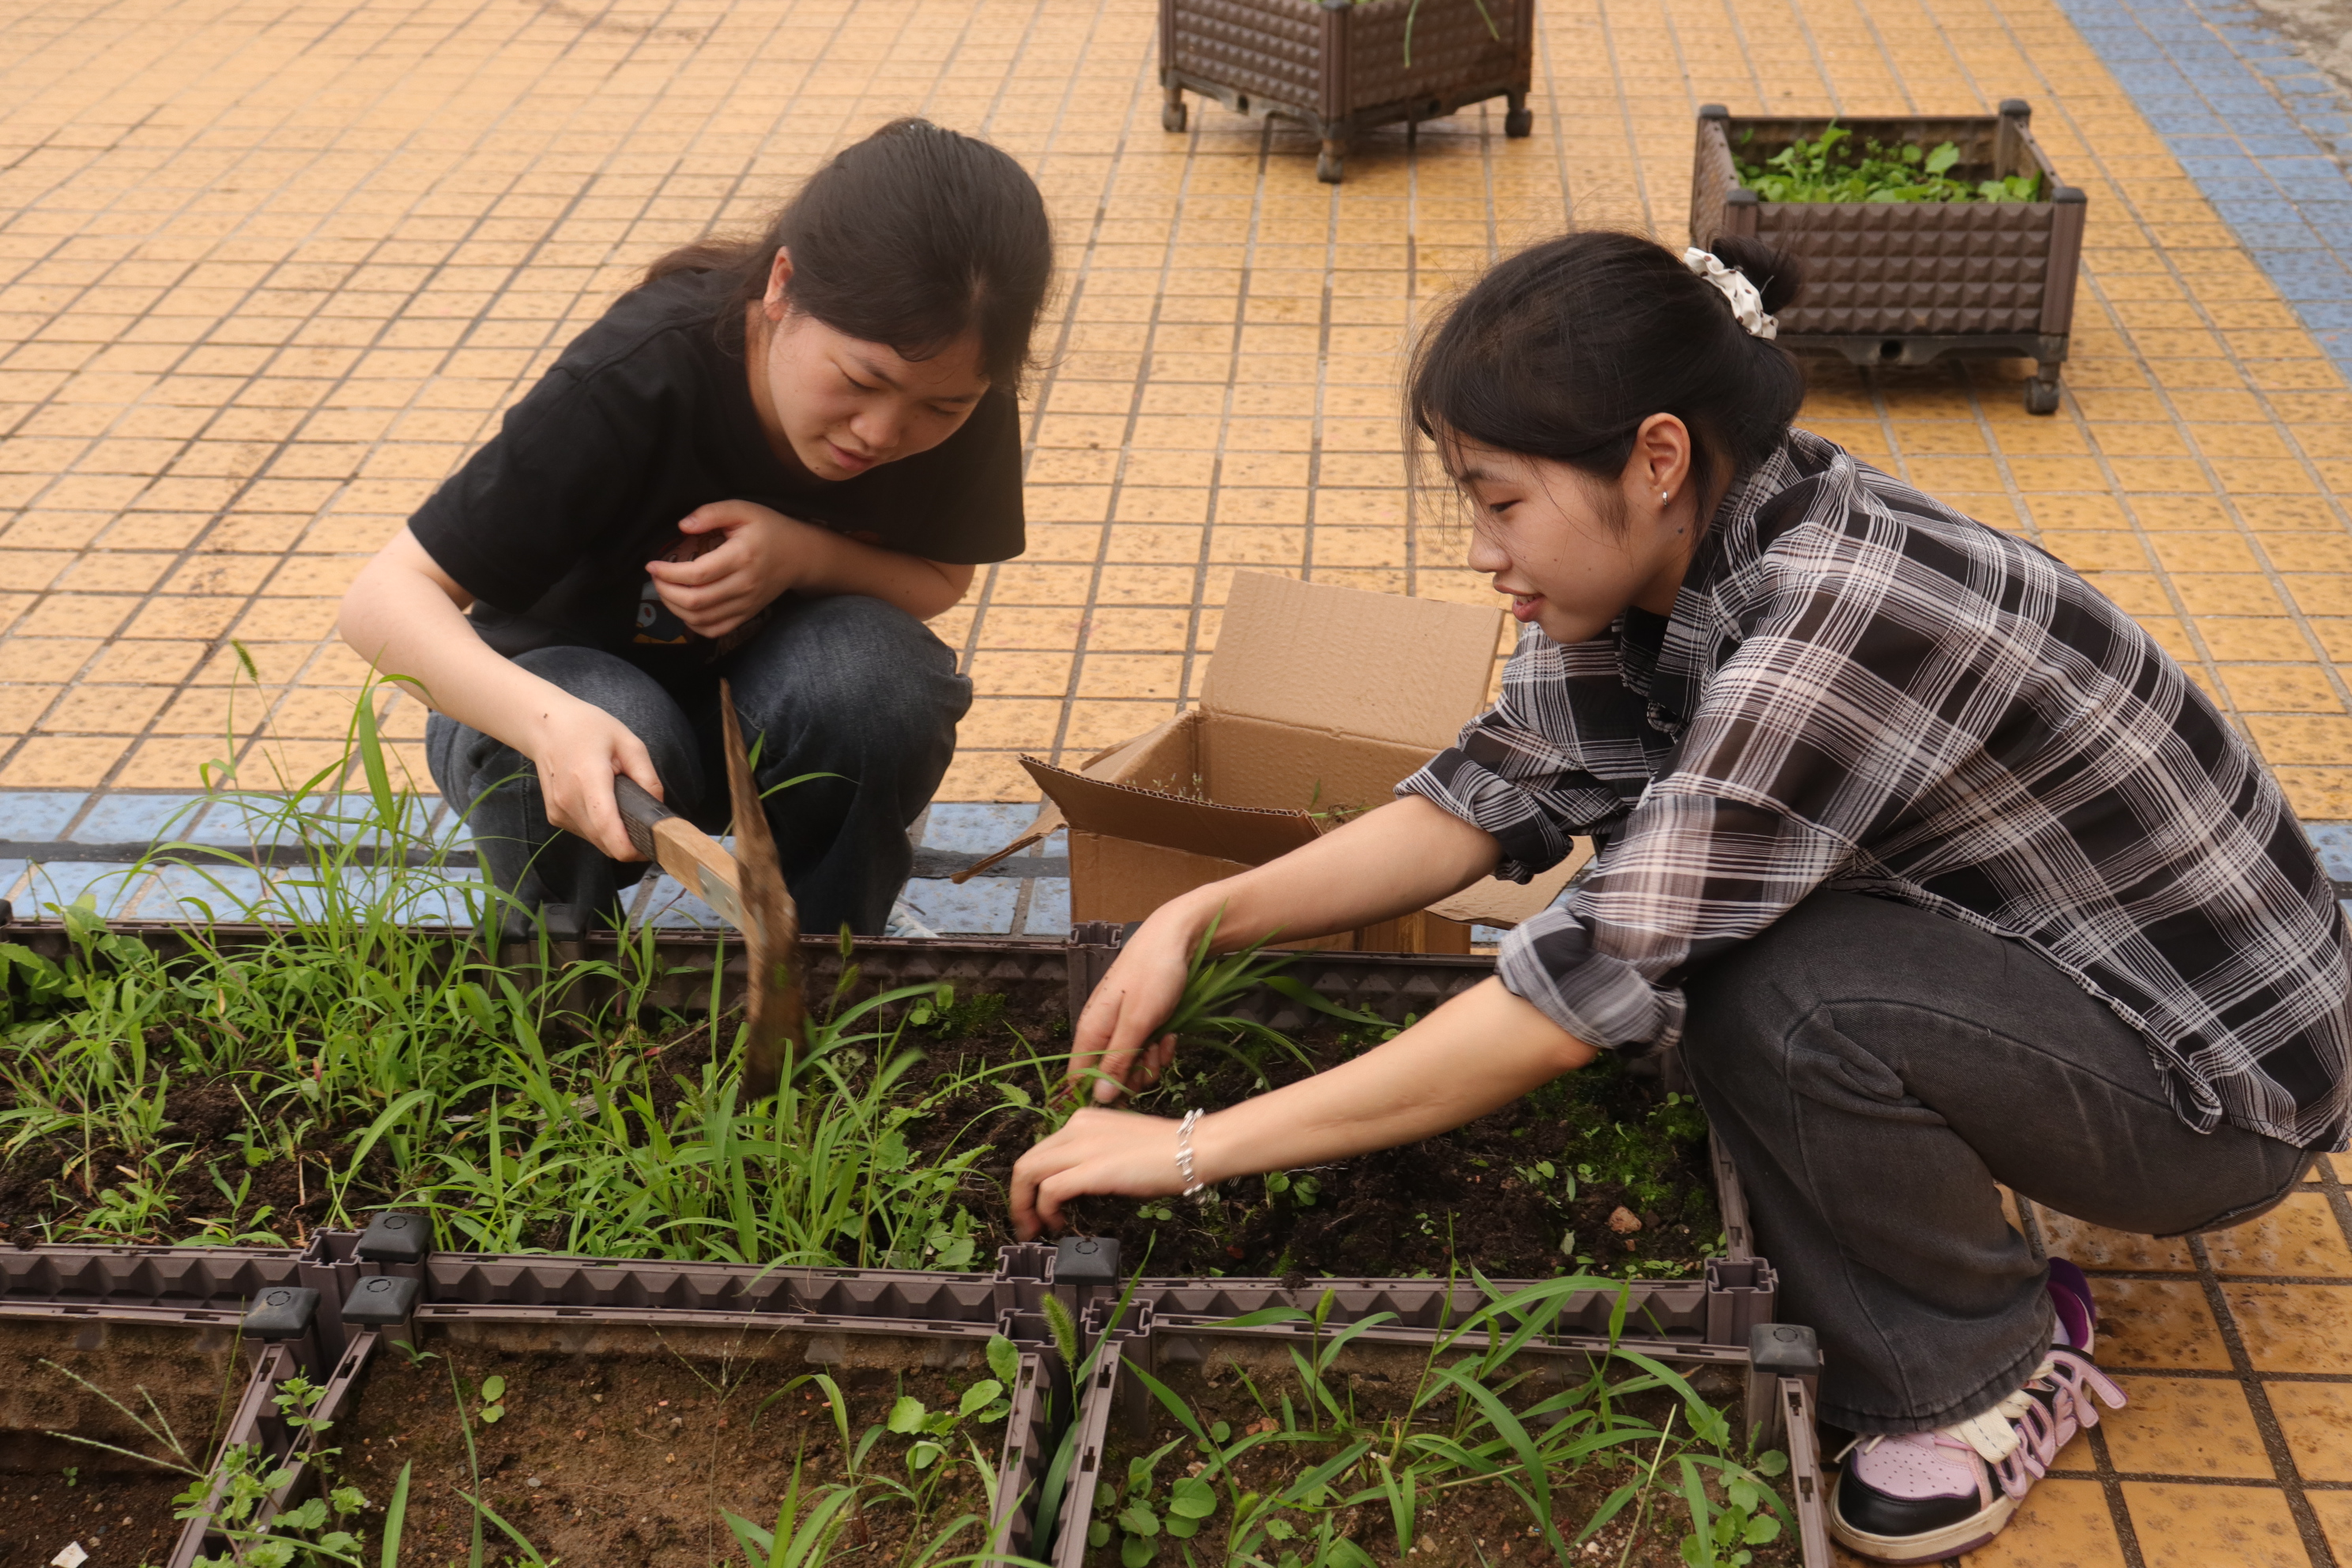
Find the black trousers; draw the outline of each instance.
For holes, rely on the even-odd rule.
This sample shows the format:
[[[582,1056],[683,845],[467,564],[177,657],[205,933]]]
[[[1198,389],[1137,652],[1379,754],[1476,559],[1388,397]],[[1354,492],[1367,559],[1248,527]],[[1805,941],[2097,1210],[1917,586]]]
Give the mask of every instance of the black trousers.
[[[2125,1232],[2162,1235],[2226,1227],[2273,1207],[2300,1182],[2313,1156],[2277,1140],[2225,1125],[2210,1135],[2193,1132],[2168,1106],[2142,1036],[2030,948],[1886,900],[1824,891],[1807,900],[1764,933],[1691,976],[1683,1050],[1702,1102],[1735,1158],[1752,1205],[1758,1249],[1780,1269],[1780,1316],[1815,1328],[1823,1347],[1822,1418],[1858,1433],[1896,1433],[1940,1427],[1987,1409],[2022,1384],[2051,1342],[2044,1266],[2002,1214],[1997,1183],[2079,1219]]]

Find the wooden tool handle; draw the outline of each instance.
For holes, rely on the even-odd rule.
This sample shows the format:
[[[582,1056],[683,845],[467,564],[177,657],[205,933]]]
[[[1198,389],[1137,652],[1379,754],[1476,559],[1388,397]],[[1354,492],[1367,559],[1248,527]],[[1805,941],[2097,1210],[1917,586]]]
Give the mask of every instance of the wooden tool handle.
[[[627,775],[616,775],[614,781],[614,800],[633,847],[649,859],[656,858],[656,829],[660,823],[677,815]]]
[[[614,800],[634,847],[739,930],[745,929],[745,917],[739,893],[739,874],[735,859],[715,841],[625,775],[615,775]]]

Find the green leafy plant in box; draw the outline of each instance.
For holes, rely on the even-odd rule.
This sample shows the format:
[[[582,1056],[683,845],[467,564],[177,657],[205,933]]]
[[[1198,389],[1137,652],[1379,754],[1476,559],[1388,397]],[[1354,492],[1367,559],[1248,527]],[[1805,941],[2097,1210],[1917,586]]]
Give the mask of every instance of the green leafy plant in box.
[[[1859,203],[2033,202],[2042,197],[2039,172],[1970,183],[1949,175],[1961,158],[1958,144],[1948,141],[1928,151],[1913,142],[1892,148],[1873,139],[1855,148],[1852,131],[1832,122],[1818,138],[1795,140],[1789,147],[1760,163],[1739,162],[1740,182],[1768,203]],[[1743,146],[1753,135],[1741,137]]]

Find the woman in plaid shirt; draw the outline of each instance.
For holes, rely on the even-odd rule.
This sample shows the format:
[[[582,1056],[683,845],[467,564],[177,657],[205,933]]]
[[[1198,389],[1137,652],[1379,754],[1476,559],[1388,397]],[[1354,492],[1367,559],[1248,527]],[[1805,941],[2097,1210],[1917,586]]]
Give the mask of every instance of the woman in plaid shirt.
[[[1458,1127],[1595,1056],[1678,1050],[1750,1194],[1759,1249],[1780,1266],[1783,1314],[1820,1332],[1823,1419],[1854,1434],[1832,1513],[1844,1544],[1882,1562],[1936,1562],[1989,1541],[2072,1436],[2123,1395],[2095,1366],[2088,1286],[2064,1260],[2043,1261],[2003,1216],[1998,1184],[2105,1227],[2163,1236],[2239,1224],[2280,1202],[2319,1152],[2347,1147],[2347,966],[2343,917],[2298,824],[2252,750],[2145,631],[2069,568],[1791,427],[1803,386],[1770,316],[1797,291],[1793,266],[1748,239],[1677,257],[1645,239],[1593,231],[1543,243],[1490,271],[1422,343],[1409,404],[1474,513],[1470,555],[1526,627],[1496,703],[1379,809],[1288,857],[1170,902],[1131,938],[1078,1026],[1074,1072],[1102,1064],[1101,1099],[1158,1076],[1173,1045],[1150,1037],[1173,1007],[1193,945],[1337,931],[1422,908],[1489,874],[1528,879],[1590,835],[1600,853],[1562,901],[1509,934],[1493,979],[1348,1065],[1187,1125],[1108,1109],[1083,1111],[1015,1171],[1015,1219],[1031,1234],[1080,1193],[1157,1195],[1223,1177],[1339,1159]]]

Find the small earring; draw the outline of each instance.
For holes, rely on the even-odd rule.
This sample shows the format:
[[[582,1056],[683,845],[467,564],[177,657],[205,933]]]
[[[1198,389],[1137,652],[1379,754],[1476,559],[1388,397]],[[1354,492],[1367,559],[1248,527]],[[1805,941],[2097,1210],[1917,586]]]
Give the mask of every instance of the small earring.
[[[1667,491],[1661,491],[1661,502],[1671,502],[1671,492]]]

